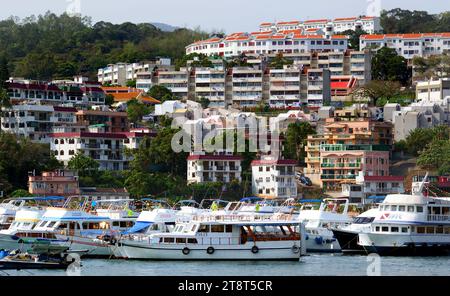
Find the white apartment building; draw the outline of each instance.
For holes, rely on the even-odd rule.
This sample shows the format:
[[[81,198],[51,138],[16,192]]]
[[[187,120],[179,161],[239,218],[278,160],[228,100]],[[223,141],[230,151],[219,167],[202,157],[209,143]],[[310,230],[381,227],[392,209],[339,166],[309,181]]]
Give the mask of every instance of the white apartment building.
[[[99,169],[102,170],[115,170],[113,171],[123,170],[128,168],[128,163],[130,159],[124,154],[124,142],[127,138],[126,133],[112,133],[90,132],[77,132],[73,133],[55,133],[51,135],[51,139],[50,146],[52,151],[57,159],[67,165],[71,158],[79,152],[94,159],[100,164]]]
[[[337,33],[341,33],[348,30],[354,30],[361,29],[370,34],[373,34],[382,30],[379,17],[362,16],[360,17],[337,18],[333,20],[329,19],[322,19],[302,21],[286,21],[274,23],[267,22],[260,24],[260,32],[264,32],[292,30],[300,29],[305,30],[320,29],[325,31],[328,28]]]
[[[166,87],[172,92],[175,97],[182,99],[187,99],[189,91],[189,85],[190,71],[186,68],[180,68],[180,71],[156,71],[154,79],[154,84]]]
[[[76,114],[77,110],[75,108],[46,105],[14,105],[10,108],[3,108],[1,116],[1,131],[13,133],[21,137],[27,138],[34,142],[41,143],[50,143],[50,135],[56,127],[76,124]]]
[[[450,51],[450,33],[420,33],[418,34],[394,34],[362,35],[360,39],[360,49],[371,48],[377,49],[384,47],[395,49],[398,54],[411,61],[414,56],[427,57],[446,53]]]
[[[103,84],[120,85],[125,86],[127,81],[136,80],[139,73],[147,73],[151,72],[156,68],[167,68],[171,66],[171,58],[158,58],[154,61],[135,63],[124,63],[120,62],[115,64],[110,64],[103,68],[98,69],[97,78],[99,83]]]
[[[226,99],[225,95],[226,83],[226,71],[223,69],[201,68],[196,68],[194,74],[195,78],[195,100],[199,101],[203,98],[209,99],[211,107],[225,107],[225,103]]]
[[[297,183],[295,177],[295,172],[296,160],[286,160],[271,158],[262,158],[264,159],[252,161],[251,165],[252,169],[252,190],[254,195],[270,198],[293,198],[297,197]]]
[[[307,100],[306,104],[310,107],[315,107],[319,108],[330,103],[331,99],[331,93],[330,70],[324,69],[309,69],[307,72]]]
[[[186,47],[186,54],[197,53],[201,53],[209,56],[214,55],[226,57],[238,56],[242,54],[259,54],[282,53],[300,53],[313,51],[317,52],[324,51],[345,51],[348,47],[348,37],[341,35],[326,36],[324,35],[306,35],[300,30],[284,32],[270,32],[236,33],[229,35],[224,38],[213,38],[196,42]]]
[[[151,72],[142,72],[136,74],[136,89],[143,90],[144,92],[148,92],[150,90],[153,85],[152,79],[153,75]]]
[[[269,69],[269,105],[273,107],[295,106],[299,106],[301,103],[301,86],[300,82],[301,76],[301,69],[297,66],[286,66],[282,69]]]
[[[421,81],[417,83],[416,88],[416,100],[419,101],[438,102],[442,102],[446,97],[450,97],[450,78],[445,78],[443,79],[432,80],[426,81]]]
[[[263,97],[263,70],[256,68],[238,67],[234,67],[231,71],[231,82],[232,90],[231,88],[232,102],[233,105],[242,107],[247,106],[256,106],[262,101]]]
[[[234,180],[241,182],[241,173],[242,169],[241,167],[242,157],[231,155],[203,155],[191,154],[187,160],[187,179],[188,183],[218,182],[223,182],[228,183]]]

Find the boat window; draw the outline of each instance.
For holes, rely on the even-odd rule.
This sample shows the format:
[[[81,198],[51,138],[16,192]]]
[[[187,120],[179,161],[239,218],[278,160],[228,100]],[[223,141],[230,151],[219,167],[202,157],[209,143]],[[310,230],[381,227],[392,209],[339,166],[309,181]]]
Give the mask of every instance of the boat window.
[[[197,239],[193,238],[188,238],[187,241],[189,244],[197,244]]]
[[[391,207],[391,211],[397,211],[398,206],[396,205],[392,205]]]
[[[120,227],[120,222],[118,221],[113,221],[113,226],[116,227]]]
[[[416,208],[418,213],[422,213],[423,211],[423,207],[421,206],[417,206]]]
[[[186,239],[184,238],[176,238],[176,243],[186,243]]]
[[[445,234],[450,234],[450,227],[446,227],[445,230]]]
[[[134,224],[134,222],[132,221],[121,221],[120,223],[120,227],[123,228],[129,228],[133,226]]]
[[[197,227],[197,226],[195,223],[193,226],[192,224],[191,232],[195,232],[195,231]]]
[[[67,224],[65,223],[60,223],[58,227],[56,228],[61,230],[62,229],[66,229],[67,228]]]
[[[232,225],[226,225],[225,230],[225,232],[230,233],[232,233]]]
[[[172,237],[166,237],[165,239],[164,237],[164,242],[167,243],[174,243],[175,239]]]
[[[397,210],[404,212],[406,207],[403,205],[398,207],[400,208]]]
[[[434,234],[434,227],[427,227],[426,229],[426,233],[429,234]]]
[[[56,221],[54,221],[50,222],[47,226],[49,228],[53,227],[56,223]]]
[[[382,227],[382,232],[388,232],[389,231],[389,227],[385,226]]]
[[[378,226],[377,225],[375,229],[377,229],[374,231],[379,232],[380,231],[380,227]]]
[[[436,234],[443,234],[444,230],[443,226],[440,226],[436,227]]]
[[[153,224],[149,227],[149,230],[153,231],[157,231],[160,230],[159,224],[155,224],[157,223]]]
[[[399,227],[391,227],[391,232],[399,232]]]
[[[414,206],[408,206],[407,209],[408,212],[414,212]]]
[[[407,233],[408,231],[407,227],[402,227],[401,230],[402,233]]]
[[[46,221],[41,221],[38,226],[38,227],[42,227],[48,222]]]
[[[215,232],[218,233],[222,232],[223,234],[224,230],[224,225],[211,225],[211,232]]]
[[[417,233],[425,233],[425,227],[417,227]]]
[[[209,232],[209,225],[201,224],[203,225],[200,225],[198,232]]]

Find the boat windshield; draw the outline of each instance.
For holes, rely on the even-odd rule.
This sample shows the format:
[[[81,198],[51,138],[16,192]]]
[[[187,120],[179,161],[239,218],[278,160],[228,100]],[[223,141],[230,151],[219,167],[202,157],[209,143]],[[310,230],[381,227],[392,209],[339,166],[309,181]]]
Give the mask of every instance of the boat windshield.
[[[368,224],[374,221],[375,217],[356,217],[353,219],[353,223],[356,224]]]

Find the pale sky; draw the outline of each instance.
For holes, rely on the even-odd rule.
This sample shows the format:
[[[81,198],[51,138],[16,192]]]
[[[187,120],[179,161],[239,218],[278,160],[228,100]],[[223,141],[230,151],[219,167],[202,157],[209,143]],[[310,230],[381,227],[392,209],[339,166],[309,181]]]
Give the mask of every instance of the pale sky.
[[[449,10],[449,0],[310,0],[223,0],[219,1],[213,0],[0,0],[0,19],[4,19],[10,16],[26,17],[26,16],[42,14],[49,10],[56,13],[60,14],[70,8],[80,9],[82,15],[89,16],[96,22],[102,20],[114,23],[131,22],[137,23],[144,22],[161,22],[176,26],[193,28],[198,27],[207,31],[216,30],[223,30],[227,33],[239,31],[256,31],[260,22],[299,20],[323,18],[350,17],[364,14],[374,15],[366,11],[377,11],[377,3],[381,3],[381,9],[402,8],[412,10],[425,10],[432,14]]]

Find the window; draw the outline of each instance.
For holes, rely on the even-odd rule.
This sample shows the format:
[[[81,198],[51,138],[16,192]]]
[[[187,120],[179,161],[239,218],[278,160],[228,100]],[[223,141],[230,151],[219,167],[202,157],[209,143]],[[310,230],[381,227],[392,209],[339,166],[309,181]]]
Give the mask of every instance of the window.
[[[380,227],[378,226],[376,226],[375,229],[376,232],[379,232],[380,231]]]
[[[223,234],[224,230],[224,225],[211,225],[211,232],[221,233],[222,232]]]
[[[388,232],[389,231],[389,227],[387,226],[383,226],[382,228],[382,232]]]
[[[232,233],[232,225],[226,225],[225,230],[225,232],[230,233]]]
[[[408,206],[407,209],[408,212],[414,212],[414,206]]]
[[[404,212],[406,207],[404,206],[399,206],[398,211],[400,211]]]
[[[182,243],[180,244],[186,243],[186,239],[184,238],[176,238],[176,243]]]
[[[429,234],[434,234],[434,227],[426,227],[426,233]]]
[[[204,224],[200,225],[199,230],[198,228],[198,232],[209,232],[209,225],[202,225]]]
[[[422,213],[423,211],[423,207],[421,206],[417,206],[416,209],[418,210],[416,210],[418,213]]]
[[[164,237],[164,242],[167,243],[174,243],[175,239],[172,237],[166,237],[165,239]]]
[[[407,233],[408,231],[407,227],[402,227],[401,230],[402,233]]]
[[[391,227],[391,232],[399,232],[399,227]]]
[[[197,239],[193,238],[188,238],[187,241],[187,243],[192,244],[197,244]]]
[[[425,227],[417,227],[417,233],[423,234],[424,232],[425,234]]]

